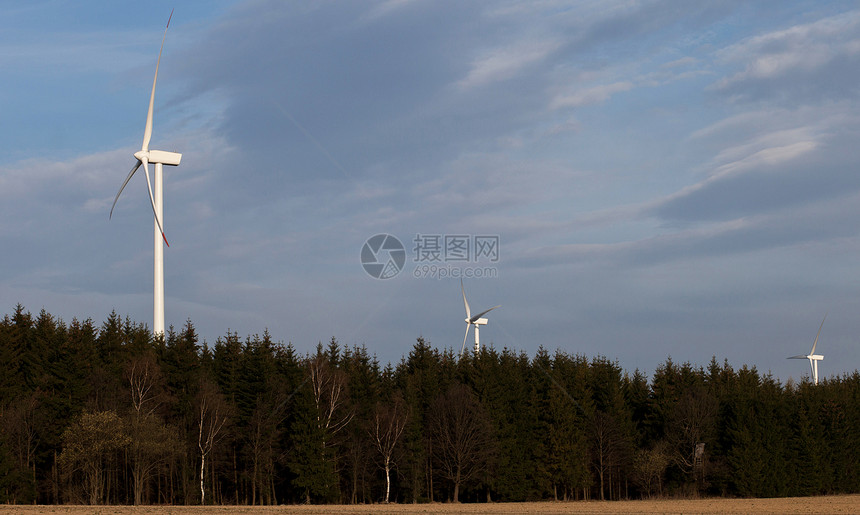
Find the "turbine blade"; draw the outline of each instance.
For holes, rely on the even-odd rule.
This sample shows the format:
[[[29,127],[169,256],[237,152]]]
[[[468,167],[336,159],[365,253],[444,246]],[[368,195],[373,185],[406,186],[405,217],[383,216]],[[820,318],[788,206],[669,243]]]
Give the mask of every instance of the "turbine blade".
[[[827,314],[825,314],[824,319],[823,319],[818,332],[815,338],[812,349],[810,353],[810,355],[811,355],[815,354],[815,350],[820,333],[821,330],[823,326],[823,324],[826,319]]]
[[[153,116],[154,98],[158,73],[163,47],[170,21],[172,18],[173,10],[172,10],[167,23],[163,36],[159,53],[152,87],[145,128],[142,146],[142,150],[146,151],[149,150],[149,145],[151,138],[153,122]]]
[[[146,181],[148,190],[155,219],[156,222],[163,238],[168,247],[170,247],[165,235],[154,204],[154,199],[150,182],[150,177],[148,171],[148,161],[144,158],[143,164],[146,176]]]
[[[461,279],[461,289],[463,297],[464,304],[466,312],[466,318],[469,319],[471,318],[470,311],[470,307],[466,299],[465,291],[464,288],[462,278]]]
[[[476,321],[482,317],[482,316],[496,308],[500,307],[500,305],[497,305],[474,316],[470,318],[470,322],[474,323]]]
[[[793,356],[786,358],[789,359],[808,359],[808,357],[804,355],[795,355],[797,356]]]
[[[116,196],[110,211],[109,220],[112,216],[112,213],[120,195],[136,171],[138,170],[142,163],[139,159],[131,170],[127,177],[123,183]]]
[[[461,351],[460,356],[462,357],[463,354],[465,349],[465,344],[468,337],[469,330],[471,326],[471,324],[467,323],[467,328],[464,337],[463,344],[461,348]]]

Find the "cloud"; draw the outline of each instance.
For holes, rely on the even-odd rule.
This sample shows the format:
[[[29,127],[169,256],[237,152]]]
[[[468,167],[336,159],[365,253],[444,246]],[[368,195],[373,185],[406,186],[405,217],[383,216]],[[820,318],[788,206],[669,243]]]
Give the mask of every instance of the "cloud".
[[[660,68],[666,69],[670,69],[679,67],[683,67],[699,63],[699,60],[695,58],[690,56],[686,56],[663,64]]]
[[[533,40],[530,39],[514,43],[503,48],[494,49],[473,60],[471,68],[466,76],[456,83],[460,89],[469,89],[482,86],[491,83],[509,79],[524,71],[529,66],[545,59],[560,46],[560,42],[553,40]]]
[[[727,220],[835,198],[852,194],[860,189],[860,177],[847,171],[855,167],[856,159],[845,146],[860,129],[860,113],[852,102],[845,101],[824,106],[797,106],[792,109],[780,108],[765,108],[733,115],[693,132],[687,142],[702,151],[713,151],[712,158],[700,153],[700,162],[687,174],[692,177],[704,177],[653,202],[645,211],[649,216],[655,216],[668,223],[683,223],[710,220]]]
[[[750,37],[720,50],[715,54],[718,60],[729,66],[738,65],[743,69],[717,81],[711,88],[741,98],[761,98],[767,95],[780,99],[784,97],[795,98],[799,95],[809,96],[817,89],[817,96],[824,97],[855,95],[855,86],[859,74],[855,71],[860,60],[860,11],[852,11],[805,24],[796,25],[788,28]]]
[[[361,18],[362,20],[371,21],[390,15],[403,8],[411,4],[415,3],[416,0],[384,0],[375,5],[365,14]]]
[[[860,217],[860,192],[826,203],[818,203],[799,208],[711,223],[687,229],[665,231],[661,234],[612,243],[594,244],[565,244],[537,247],[518,258],[523,265],[536,267],[559,266],[597,267],[611,270],[620,267],[652,267],[667,263],[709,261],[729,256],[773,251],[777,249],[808,247],[812,245],[837,245],[854,247],[850,239],[860,234],[855,221]]]
[[[634,87],[633,83],[626,81],[621,81],[610,84],[597,86],[590,88],[579,90],[569,94],[556,96],[550,103],[550,109],[556,109],[599,104],[605,102],[615,94],[628,91]]]
[[[749,149],[743,156],[719,166],[703,181],[686,187],[662,200],[658,203],[663,206],[698,194],[709,188],[717,187],[718,183],[736,179],[745,173],[769,173],[778,172],[777,166],[794,160],[820,147],[816,141],[799,141],[780,146],[772,146],[750,152]],[[739,149],[727,149],[721,154],[736,154]]]
[[[517,212],[522,209],[531,209],[537,205],[552,206],[556,202],[568,202],[577,196],[576,189],[582,185],[588,174],[575,169],[565,162],[545,159],[512,159],[505,151],[465,154],[444,165],[442,175],[424,181],[411,189],[414,198],[419,199],[428,211],[454,214],[460,217],[469,217],[479,214],[502,215]],[[552,184],[552,188],[547,188],[547,184]]]
[[[800,141],[781,146],[770,147],[759,150],[734,162],[727,163],[718,167],[708,181],[718,180],[747,171],[757,169],[764,169],[773,170],[776,166],[793,160],[814,150],[819,147],[817,141]],[[700,184],[695,187],[703,186]]]
[[[18,208],[20,213],[28,213],[36,209],[65,210],[90,209],[94,204],[103,204],[106,197],[96,198],[103,189],[109,177],[114,176],[117,189],[121,183],[120,173],[112,172],[112,168],[119,162],[129,161],[132,151],[115,150],[74,157],[70,157],[67,161],[58,161],[46,159],[30,159],[9,165],[0,167],[0,198],[9,218],[21,218],[13,216],[13,210]],[[26,203],[22,199],[29,199]]]

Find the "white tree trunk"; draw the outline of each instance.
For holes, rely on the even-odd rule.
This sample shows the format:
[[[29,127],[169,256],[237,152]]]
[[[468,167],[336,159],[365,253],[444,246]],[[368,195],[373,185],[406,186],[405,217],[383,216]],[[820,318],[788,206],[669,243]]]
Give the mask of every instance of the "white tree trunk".
[[[205,505],[205,493],[204,486],[205,454],[201,454],[200,482],[201,500],[201,505]]]
[[[384,501],[385,505],[389,503],[390,487],[390,468],[389,461],[386,457],[385,462],[386,488],[386,492]]]

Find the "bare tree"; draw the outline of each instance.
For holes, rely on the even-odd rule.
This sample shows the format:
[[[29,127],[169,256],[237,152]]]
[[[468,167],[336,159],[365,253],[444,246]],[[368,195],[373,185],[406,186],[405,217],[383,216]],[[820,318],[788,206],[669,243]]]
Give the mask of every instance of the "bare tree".
[[[161,371],[154,357],[148,353],[132,358],[126,367],[124,375],[129,387],[132,410],[127,420],[128,435],[132,438],[129,448],[130,453],[135,506],[142,504],[145,491],[153,472],[171,456],[175,455],[178,444],[178,437],[173,429],[164,424],[156,412],[160,404],[162,381]]]
[[[125,369],[125,377],[130,387],[132,407],[138,416],[147,416],[153,414],[159,406],[158,395],[161,384],[161,371],[153,355],[146,354],[133,358]]]
[[[678,465],[684,472],[691,475],[695,481],[699,481],[696,475],[696,449],[699,444],[708,441],[714,429],[718,406],[715,398],[701,386],[696,388],[690,387],[678,401],[670,414],[667,426],[667,438],[670,448],[670,455],[674,463]]]
[[[206,459],[215,446],[229,417],[230,411],[229,406],[218,391],[215,385],[204,379],[201,383],[200,391],[198,395],[197,404],[198,432],[198,447],[201,459],[200,474],[201,505],[205,505],[205,496],[204,479]]]
[[[348,378],[343,371],[331,366],[325,354],[318,352],[316,356],[307,361],[308,378],[312,391],[315,422],[321,438],[319,455],[323,461],[331,460],[332,470],[336,474],[338,470],[338,457],[335,451],[338,443],[337,436],[353,420],[354,412],[348,404],[347,386]],[[335,475],[324,480],[324,491],[330,491]],[[311,493],[306,492],[308,500]]]
[[[146,502],[144,496],[154,472],[171,458],[177,455],[181,443],[176,429],[167,425],[155,415],[142,416],[132,413],[129,417],[127,423],[127,433],[130,438],[128,450],[132,461],[131,465],[132,479],[134,491],[134,505],[140,505]]]
[[[429,425],[429,429],[433,445],[433,453],[442,470],[444,476],[452,482],[454,487],[453,498],[454,502],[459,502],[459,493],[461,485],[475,477],[489,460],[492,448],[490,444],[491,432],[486,413],[469,388],[461,384],[454,384],[432,404]]]
[[[4,432],[7,441],[20,471],[28,474],[33,485],[36,486],[36,450],[39,443],[36,428],[36,415],[39,404],[39,392],[37,391],[14,400],[4,409],[0,409],[0,426]]]
[[[252,466],[251,477],[251,504],[257,504],[259,498],[261,505],[264,494],[268,489],[263,486],[270,484],[274,471],[274,463],[276,456],[276,446],[281,433],[279,427],[287,415],[287,398],[277,390],[272,389],[273,393],[259,396],[254,410],[249,421],[247,431],[247,439]],[[269,494],[270,504],[275,503]]]
[[[59,458],[60,465],[71,475],[82,472],[90,504],[100,504],[104,499],[105,474],[106,464],[115,458],[115,454],[130,443],[130,438],[124,433],[122,421],[114,411],[89,412],[85,411],[62,434],[63,450]]]
[[[660,441],[649,449],[641,449],[637,450],[634,458],[633,475],[634,481],[643,491],[649,498],[653,497],[656,490],[659,496],[662,492],[662,482],[663,476],[670,462],[670,458],[664,441]]]
[[[617,422],[614,417],[606,413],[598,411],[594,415],[592,422],[593,438],[593,447],[594,465],[597,472],[600,484],[600,492],[601,500],[605,500],[605,487],[607,474],[611,475],[611,471],[615,463],[619,449],[620,431]]]
[[[371,435],[374,445],[381,456],[386,479],[386,491],[383,503],[389,503],[390,489],[390,474],[393,452],[405,428],[409,414],[401,396],[396,396],[391,404],[385,405],[378,403],[374,411],[373,426]]]
[[[307,363],[316,411],[316,417],[318,426],[327,437],[337,435],[352,419],[355,412],[345,407],[348,400],[346,389],[347,385],[347,377],[343,371],[332,368],[324,356],[320,354]],[[325,440],[323,446],[332,446],[331,440]]]

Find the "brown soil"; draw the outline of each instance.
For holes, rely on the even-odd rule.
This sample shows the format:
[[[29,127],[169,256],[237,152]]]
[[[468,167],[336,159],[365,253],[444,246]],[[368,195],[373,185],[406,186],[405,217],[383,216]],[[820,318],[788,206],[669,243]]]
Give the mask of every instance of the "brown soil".
[[[719,499],[626,501],[604,502],[597,501],[579,502],[498,503],[488,504],[418,504],[291,506],[265,507],[231,506],[200,507],[188,506],[144,506],[140,507],[122,506],[0,506],[0,515],[10,514],[35,515],[53,514],[72,515],[94,514],[102,515],[171,515],[238,514],[242,515],[335,514],[444,514],[453,513],[476,514],[581,514],[638,513],[647,514],[664,513],[739,514],[754,513],[759,514],[860,513],[860,495],[765,499]]]

